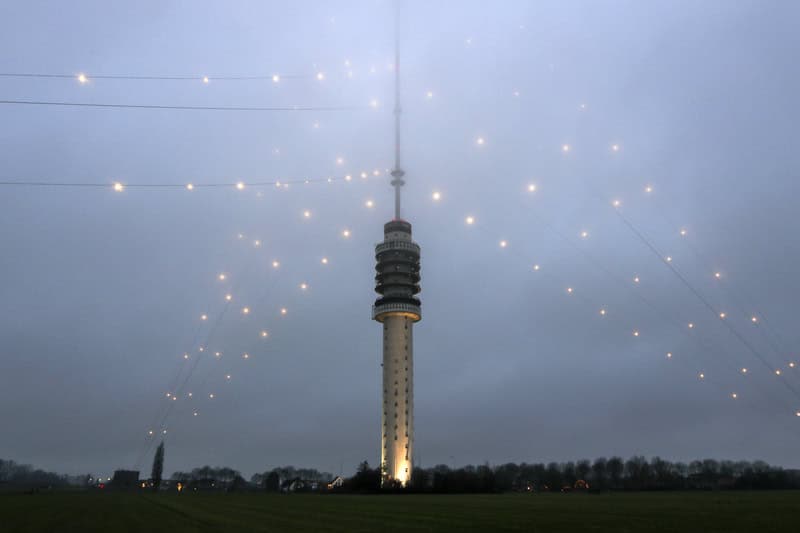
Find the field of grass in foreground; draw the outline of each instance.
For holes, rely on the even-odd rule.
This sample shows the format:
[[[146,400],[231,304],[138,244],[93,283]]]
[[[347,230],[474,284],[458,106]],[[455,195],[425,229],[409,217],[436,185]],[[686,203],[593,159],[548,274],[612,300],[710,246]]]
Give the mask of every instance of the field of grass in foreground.
[[[56,493],[38,494],[0,494],[0,532],[108,531],[119,532],[157,531],[184,532],[253,531],[331,531],[350,532],[383,531],[571,531],[645,532],[650,531],[701,532],[800,532],[800,492],[727,492],[576,494],[440,495],[369,495],[193,494]]]

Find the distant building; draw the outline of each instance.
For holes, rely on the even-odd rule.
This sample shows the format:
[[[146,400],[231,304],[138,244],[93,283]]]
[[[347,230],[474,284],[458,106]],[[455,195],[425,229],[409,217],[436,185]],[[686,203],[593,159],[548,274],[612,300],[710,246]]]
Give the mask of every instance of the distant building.
[[[304,480],[300,478],[286,479],[282,482],[280,488],[281,492],[289,493],[300,492],[312,492],[321,491],[330,486],[332,483],[337,482],[336,479],[330,483],[318,480]],[[340,480],[337,486],[341,486],[344,482],[340,478],[336,478]]]
[[[332,490],[340,488],[344,485],[344,479],[340,476],[336,476],[334,479],[327,483],[327,488],[328,490]]]
[[[140,488],[139,471],[127,470],[116,470],[110,483],[110,487],[116,490],[134,490]]]

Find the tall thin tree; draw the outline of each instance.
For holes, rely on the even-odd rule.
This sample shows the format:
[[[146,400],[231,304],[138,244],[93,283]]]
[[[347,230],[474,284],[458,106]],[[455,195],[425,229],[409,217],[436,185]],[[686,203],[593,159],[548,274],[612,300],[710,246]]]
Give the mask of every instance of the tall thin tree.
[[[162,440],[155,452],[151,475],[153,490],[157,491],[161,485],[163,472],[164,454],[164,443]]]

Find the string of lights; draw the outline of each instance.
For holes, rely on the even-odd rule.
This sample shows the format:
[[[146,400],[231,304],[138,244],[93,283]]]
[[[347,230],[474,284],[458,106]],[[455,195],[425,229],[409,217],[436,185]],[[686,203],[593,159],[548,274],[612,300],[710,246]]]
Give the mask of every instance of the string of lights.
[[[308,112],[353,111],[375,109],[378,105],[322,106],[302,106],[298,105],[288,106],[269,106],[265,107],[255,106],[207,106],[136,104],[55,101],[31,100],[18,100],[2,99],[0,104],[5,105],[38,106],[73,107],[94,108],[117,109],[177,110],[186,111],[253,112]]]
[[[673,264],[671,256],[662,254],[651,241],[646,238],[641,230],[637,229],[630,220],[623,216],[620,208],[622,204],[620,200],[616,199],[610,203],[615,212],[631,232],[658,258],[660,262],[667,266],[680,282],[708,309],[714,314],[715,318],[721,320],[725,326],[734,336],[738,341],[746,347],[748,352],[755,356],[761,364],[767,367],[773,375],[778,377],[787,389],[800,399],[800,392],[784,378],[782,370],[770,364],[767,360],[733,325],[729,320],[726,313],[718,310],[681,274]],[[604,204],[603,195],[594,185],[591,181],[585,181],[586,189]],[[566,154],[570,152],[571,146],[565,143],[562,147],[562,152]],[[620,144],[614,144],[610,146],[612,152],[620,152]],[[646,185],[645,192],[649,194],[653,192],[653,185]],[[757,324],[759,320],[757,316],[753,315],[749,317],[752,323]],[[475,142],[479,146],[483,146],[485,142],[482,137]],[[794,368],[795,363],[790,361],[787,366]],[[688,327],[693,330],[694,324],[689,322]],[[743,367],[740,372],[747,373],[747,368]],[[716,272],[715,277],[720,278],[720,273]]]
[[[205,83],[213,81],[269,81],[276,83],[285,79],[317,79],[318,74],[288,74],[284,73],[266,74],[244,75],[154,75],[128,74],[93,74],[89,75],[85,73],[72,74],[16,72],[0,72],[0,78],[64,79],[75,80],[82,84],[88,83],[92,80],[126,80],[149,81],[157,80],[174,81],[199,81]]]
[[[640,279],[637,275],[632,278],[632,283],[613,272],[608,268],[596,257],[583,246],[581,246],[562,232],[554,225],[545,219],[534,210],[526,210],[528,214],[536,219],[542,227],[548,230],[571,248],[579,253],[591,266],[621,287],[651,310],[681,335],[697,346],[699,354],[711,354],[718,360],[728,361],[716,348],[707,344],[702,338],[695,335],[691,335],[681,320],[670,315],[653,301],[645,296],[637,287],[640,283]],[[584,231],[579,235],[582,240],[588,239],[588,232]]]
[[[536,273],[536,277],[544,277],[554,281],[561,294],[571,299],[582,301],[590,311],[590,316],[600,317],[604,322],[618,325],[620,330],[627,336],[638,340],[645,334],[634,324],[628,323],[621,314],[617,313],[611,307],[599,303],[590,298],[576,286],[562,279],[551,270],[540,263],[534,263],[516,248],[510,246],[509,241],[500,241],[499,246],[504,252],[513,254],[520,258],[523,264],[528,265],[528,269]],[[671,361],[678,361],[697,380],[704,383],[709,383],[729,398],[742,399],[738,392],[731,392],[731,388],[726,386],[712,375],[702,369],[690,366],[691,357],[678,357],[674,352],[665,350],[666,360]],[[631,346],[632,350],[646,356],[652,356],[637,344]],[[472,222],[466,222],[470,226],[477,226],[479,232],[483,229],[476,225],[474,217],[467,217],[472,218]],[[752,398],[744,398],[743,400],[753,405]],[[790,405],[786,404],[787,409],[791,409]],[[488,231],[483,232],[488,235]]]
[[[98,182],[52,181],[32,181],[8,179],[0,181],[0,186],[13,187],[37,187],[103,189],[110,189],[116,192],[123,192],[129,189],[183,189],[189,191],[200,189],[213,189],[230,188],[241,190],[248,188],[261,188],[268,187],[287,188],[291,185],[303,185],[321,183],[346,182],[357,181],[356,177],[365,180],[374,176],[380,176],[383,172],[377,168],[371,171],[362,171],[357,174],[350,174],[317,178],[297,178],[247,181],[234,181],[197,183],[193,182],[133,183],[125,183],[118,181],[102,183]]]
[[[560,279],[553,273],[547,270],[539,263],[533,263],[527,258],[523,257],[519,251],[511,247],[508,241],[500,240],[499,247],[505,251],[509,251],[521,257],[526,265],[532,265],[532,271],[541,276],[555,280],[557,286],[562,287],[562,294],[582,301],[598,315],[611,322],[622,323],[622,317],[607,306],[594,301],[572,284]],[[703,382],[711,383],[726,394],[731,399],[741,399],[741,395],[736,392],[730,392],[731,387],[726,388],[720,381],[716,381],[708,372],[695,367],[691,372],[694,377]],[[634,338],[638,339],[643,335],[642,331],[634,325],[626,323],[620,328]],[[677,357],[674,351],[665,349],[666,359],[672,361],[676,360],[684,362],[684,366],[688,368],[689,357]],[[800,410],[794,409],[790,403],[781,401],[787,410],[800,417]],[[465,220],[467,226],[477,226],[474,216],[467,216]],[[733,373],[746,377],[748,373],[746,367],[738,370],[733,370]],[[766,401],[771,401],[761,388],[757,389]],[[727,362],[724,357],[717,357],[718,361]]]
[[[616,208],[615,211],[623,222],[646,247],[650,251],[664,264],[675,276],[716,318],[720,319],[725,326],[743,346],[761,362],[770,372],[778,377],[781,383],[800,400],[800,391],[785,379],[782,373],[769,362],[760,351],[755,348],[738,330],[729,320],[725,320],[726,315],[714,307],[686,277],[668,260],[659,251],[651,241],[638,229]],[[750,321],[757,322],[757,317],[753,316]]]
[[[725,275],[696,247],[691,238],[690,232],[685,225],[678,224],[668,215],[669,209],[659,202],[659,196],[654,193],[654,187],[649,184],[644,187],[644,191],[655,203],[659,204],[659,208],[653,211],[670,227],[676,228],[682,242],[688,249],[697,262],[704,266],[704,272],[713,272],[714,279],[720,282],[716,286],[727,294],[741,316],[745,317],[753,324],[770,346],[777,357],[784,364],[795,364],[785,357],[791,352],[786,349],[785,343],[781,341],[777,332],[772,332],[765,313],[756,306],[754,301],[751,297],[747,297],[750,312],[746,309],[737,293],[729,283],[724,283]],[[758,319],[753,321],[754,315]]]

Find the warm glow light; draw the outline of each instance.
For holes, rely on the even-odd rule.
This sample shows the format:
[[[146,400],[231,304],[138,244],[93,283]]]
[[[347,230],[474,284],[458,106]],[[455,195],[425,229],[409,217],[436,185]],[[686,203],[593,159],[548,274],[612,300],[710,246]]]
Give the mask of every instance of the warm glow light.
[[[113,185],[113,187],[114,191],[119,192],[125,191],[124,190],[124,186],[123,184],[119,182],[115,182]]]
[[[374,206],[374,202],[372,200],[368,200],[365,202],[365,206],[368,208],[372,208]]]
[[[589,236],[589,233],[585,230],[581,232],[580,236],[585,239],[586,238]]]
[[[571,287],[567,287],[566,292],[570,294],[574,293],[573,292],[573,288]]]
[[[781,374],[782,373],[780,369],[776,369],[775,372],[776,375],[780,376]]]
[[[670,359],[672,358],[672,354],[671,352],[667,352],[666,356],[669,360]]]
[[[275,260],[273,260],[272,265],[273,268],[278,268],[280,265],[279,261]]]
[[[257,239],[253,241],[253,243],[255,247],[259,247],[261,245],[261,241]]]
[[[306,290],[308,287],[309,286],[305,283],[301,283],[300,285],[300,289],[302,290]]]
[[[226,294],[225,296],[225,300],[230,301],[232,300],[232,295],[230,294]]]
[[[262,330],[260,333],[260,336],[263,338],[267,338],[269,334],[268,333],[266,330]]]
[[[226,278],[226,274],[222,273],[221,272],[218,276],[218,278],[220,281],[224,281]]]
[[[204,321],[208,318],[206,314],[202,314],[200,318]]]
[[[212,393],[210,393],[209,396],[210,399],[212,399],[216,396]]]
[[[470,216],[467,216],[465,220],[466,224],[469,225],[473,225],[475,221],[474,217]]]
[[[244,353],[242,356],[243,359],[249,359],[249,357],[250,357],[248,353]]]
[[[323,257],[322,259],[321,257],[321,263],[324,264],[328,264],[328,259],[327,257]]]
[[[209,83],[209,79],[208,76],[204,76],[202,80],[204,84],[208,84]]]
[[[701,380],[705,378],[705,377],[704,373],[699,373],[699,375],[698,376],[700,380],[701,378]]]
[[[633,280],[635,284],[640,282],[640,279],[637,275],[636,278],[635,276]]]
[[[361,171],[360,176],[362,179],[367,179],[368,175],[367,172],[362,172]]]
[[[721,320],[722,319],[726,318],[726,313],[724,312],[720,312],[719,316],[720,316]]]
[[[665,258],[666,262],[672,262],[672,257],[670,256],[668,256]]]
[[[680,231],[680,235],[682,236],[686,236],[687,234],[687,230],[685,229],[681,229]]]
[[[214,356],[218,358],[221,357],[221,352],[215,352]]]
[[[153,430],[149,430],[148,433],[149,435],[153,435],[154,434]],[[800,416],[800,413],[798,413],[798,416]]]
[[[227,380],[230,380],[232,376],[229,374],[227,374],[226,377]]]
[[[245,188],[245,184],[241,181],[236,183],[236,187],[238,190],[242,190]]]
[[[716,277],[714,278],[720,279],[721,277],[721,273],[719,272],[715,272],[714,276]]]
[[[250,311],[249,307],[243,307],[242,310],[242,314],[244,314],[246,315],[250,313]]]
[[[316,79],[319,81],[323,81],[325,78],[325,74],[322,72],[318,72],[316,75]]]
[[[475,142],[478,146],[483,146],[485,143],[486,142],[484,137],[478,137]]]
[[[795,363],[794,362],[790,362],[789,365],[790,368],[794,368],[795,367]]]
[[[508,243],[506,242],[508,241],[502,240],[499,242],[499,246],[502,248],[503,248],[507,247]]]
[[[186,189],[190,191],[194,190],[194,185],[192,183],[188,183],[186,186]]]
[[[540,265],[538,264],[534,264],[533,266],[533,270],[535,271],[539,271],[540,269]]]
[[[83,73],[79,73],[77,77],[77,79],[80,84],[84,84],[88,82],[88,77]]]
[[[732,393],[731,395],[732,399],[737,399],[738,397],[737,393]]]
[[[306,218],[310,218],[311,216],[311,212],[308,210],[304,210],[303,213],[303,217]]]
[[[536,190],[536,185],[531,183],[527,186],[527,190],[530,192],[535,192]]]
[[[272,79],[272,80],[274,83],[278,83],[280,80],[280,76],[277,74],[273,74]]]
[[[741,373],[746,374],[748,371],[748,369],[746,368],[742,368],[741,371]]]
[[[439,201],[441,198],[441,193],[437,191],[434,191],[432,194],[432,199],[435,201]]]
[[[283,315],[286,315],[288,311],[287,310],[286,308],[281,308],[280,312],[282,316]]]
[[[348,229],[346,229],[342,231],[342,236],[346,238],[350,237],[351,233]]]
[[[752,316],[751,319],[751,320],[753,323],[757,323],[758,322],[758,318],[756,316]]]
[[[618,144],[614,144],[611,146],[611,150],[615,152],[619,151],[620,150],[620,146]]]
[[[693,329],[694,328],[694,324],[692,323],[688,323],[688,327],[689,329]]]
[[[638,330],[634,330],[633,332],[633,336],[637,337],[639,336],[639,332]]]
[[[341,165],[344,164],[344,158],[342,157],[337,157],[336,159],[336,163],[337,165]]]
[[[374,109],[375,109],[379,107],[379,101],[376,99],[371,99],[369,105]]]
[[[562,152],[566,153],[570,151],[570,145],[566,144],[563,144],[561,148]]]
[[[426,93],[426,97],[427,99],[431,99],[435,96],[434,95],[433,91],[429,90]]]
[[[605,316],[607,312],[606,309],[602,308],[599,313],[601,314],[599,315]]]

